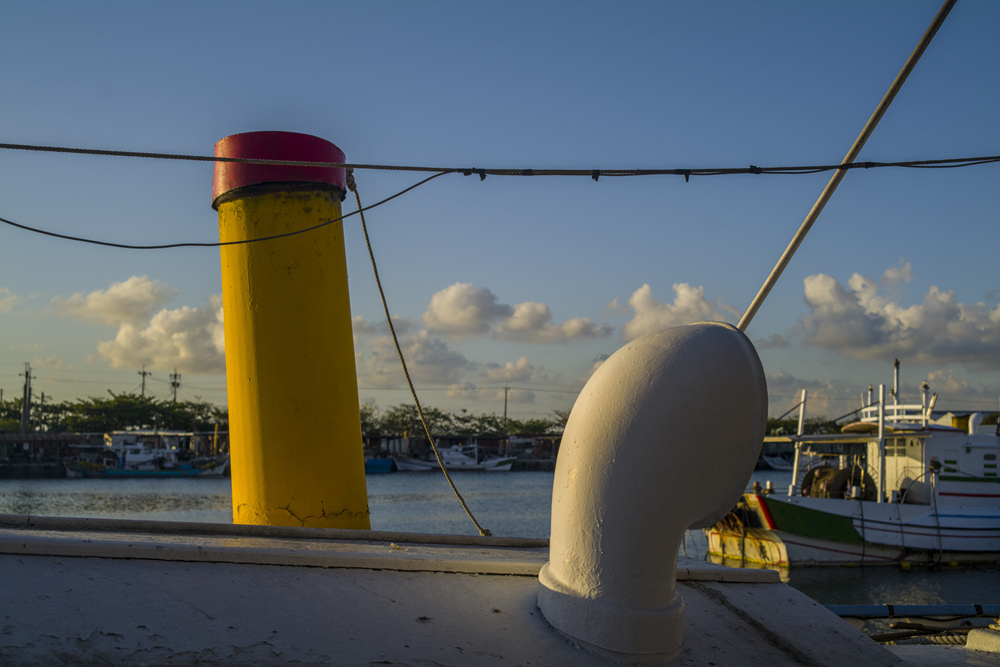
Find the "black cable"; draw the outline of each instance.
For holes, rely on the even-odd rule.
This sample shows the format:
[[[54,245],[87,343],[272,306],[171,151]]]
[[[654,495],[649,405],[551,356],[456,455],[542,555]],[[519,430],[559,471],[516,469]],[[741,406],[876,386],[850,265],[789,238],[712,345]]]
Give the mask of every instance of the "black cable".
[[[141,245],[110,242],[62,234],[28,226],[0,217],[0,222],[21,229],[35,233],[62,239],[108,247],[138,250],[149,250],[168,249],[184,247],[218,247],[253,243],[278,239],[302,234],[334,223],[358,214],[363,210],[370,210],[390,201],[442,175],[443,171],[433,175],[403,190],[372,205],[304,229],[270,236],[236,241],[220,242],[182,242],[167,244]]]
[[[624,176],[669,175],[684,176],[686,181],[693,175],[780,174],[810,174],[836,170],[863,169],[893,167],[916,168],[951,168],[1000,162],[1000,156],[982,156],[963,158],[890,162],[860,162],[824,165],[773,167],[760,167],[755,165],[739,168],[671,169],[602,169],[468,168],[340,163],[251,158],[205,156],[197,155],[64,147],[6,143],[0,143],[0,149],[90,155],[209,162],[225,162],[247,164],[341,168],[359,170],[418,171],[424,172],[473,174],[479,175],[482,181],[487,175],[510,176],[586,176],[597,182],[596,176]]]

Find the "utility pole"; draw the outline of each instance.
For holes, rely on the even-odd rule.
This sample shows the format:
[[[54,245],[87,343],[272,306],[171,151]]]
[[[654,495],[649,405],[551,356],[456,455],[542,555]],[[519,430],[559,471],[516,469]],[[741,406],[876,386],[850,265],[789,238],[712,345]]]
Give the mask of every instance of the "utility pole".
[[[30,364],[25,361],[25,371],[23,375],[25,378],[23,394],[21,422],[21,433],[27,433],[30,425],[31,391],[31,380],[32,378]]]
[[[45,394],[46,393],[42,392],[40,398],[40,403],[38,409],[38,416],[37,421],[39,430],[44,431],[46,430],[45,425],[45,417],[44,408],[45,398]]]
[[[138,372],[142,377],[141,392],[141,396],[144,397],[145,393],[146,380],[146,376],[151,376],[153,373],[145,371],[145,365],[144,363],[142,370]]]
[[[504,404],[503,427],[503,431],[505,450],[505,455],[510,456],[510,448],[509,439],[507,431],[507,420],[508,398],[509,387],[508,386],[508,382],[505,381],[504,394]]]
[[[180,381],[181,375],[177,373],[177,369],[175,367],[174,373],[170,375],[171,382],[171,386],[173,391],[173,402],[176,403],[177,399],[177,392],[180,385]]]

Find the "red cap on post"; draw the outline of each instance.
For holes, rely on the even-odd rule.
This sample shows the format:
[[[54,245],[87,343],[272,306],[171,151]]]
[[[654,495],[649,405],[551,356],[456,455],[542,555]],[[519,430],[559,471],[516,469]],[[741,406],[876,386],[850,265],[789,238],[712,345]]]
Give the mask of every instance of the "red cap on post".
[[[224,157],[285,160],[343,164],[346,160],[345,155],[335,144],[317,137],[299,133],[276,131],[264,131],[237,134],[226,137],[215,144],[215,157]],[[304,182],[332,185],[346,193],[346,170],[342,167],[322,167],[252,164],[233,162],[215,162],[213,183],[213,208],[220,196],[237,188],[268,183]]]

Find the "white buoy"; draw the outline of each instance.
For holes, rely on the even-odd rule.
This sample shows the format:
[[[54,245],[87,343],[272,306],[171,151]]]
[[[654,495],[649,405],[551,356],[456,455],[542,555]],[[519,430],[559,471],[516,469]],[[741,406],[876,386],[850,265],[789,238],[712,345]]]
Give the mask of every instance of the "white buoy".
[[[682,644],[683,602],[676,593],[676,557],[685,530],[713,525],[736,504],[754,469],[766,427],[767,393],[763,370],[753,345],[739,329],[723,323],[702,323],[665,330],[628,343],[601,366],[583,389],[572,411],[563,436],[554,477],[549,562],[541,569],[538,605],[550,624],[584,649],[618,661],[632,663],[669,661],[677,656]]]

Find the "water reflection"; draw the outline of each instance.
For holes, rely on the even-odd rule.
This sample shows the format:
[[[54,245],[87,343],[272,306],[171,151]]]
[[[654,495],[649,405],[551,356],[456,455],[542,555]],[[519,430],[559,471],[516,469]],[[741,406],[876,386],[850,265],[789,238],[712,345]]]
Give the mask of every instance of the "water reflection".
[[[50,480],[4,480],[0,485],[0,513],[77,517],[96,517],[205,522],[231,522],[231,497],[229,479],[72,479]]]
[[[1000,571],[994,568],[913,567],[909,572],[895,566],[874,566],[876,567],[796,568],[790,571],[789,583],[807,595],[828,604],[995,604],[1000,598]]]

